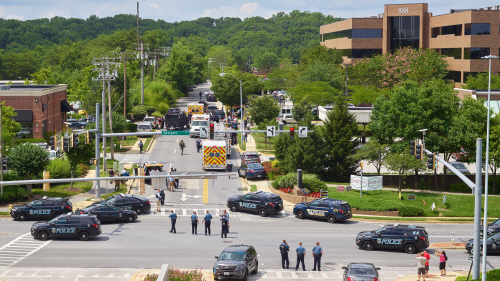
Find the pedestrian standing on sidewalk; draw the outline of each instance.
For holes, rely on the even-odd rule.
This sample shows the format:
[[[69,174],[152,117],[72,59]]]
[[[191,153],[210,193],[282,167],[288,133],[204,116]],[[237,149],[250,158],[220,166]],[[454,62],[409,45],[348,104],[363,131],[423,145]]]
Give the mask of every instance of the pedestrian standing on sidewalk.
[[[140,154],[141,154],[143,149],[143,145],[142,140],[141,140],[138,145],[140,150]]]
[[[175,227],[177,216],[174,212],[174,210],[171,210],[171,214],[169,216],[171,219],[171,228],[170,233],[176,233],[176,229]]]
[[[306,249],[302,246],[302,242],[299,242],[299,248],[298,246],[296,250],[297,256],[297,261],[295,270],[297,271],[299,267],[299,264],[302,263],[302,267],[303,271],[306,271],[304,262],[304,258],[306,253]]]
[[[424,277],[429,278],[428,274],[429,268],[429,263],[430,257],[429,252],[428,254],[425,250],[423,253],[423,257],[425,257],[427,261],[426,260],[425,266],[426,276]]]
[[[444,250],[442,251],[441,252],[436,250],[436,254],[439,258],[439,267],[441,274],[441,276],[446,276],[446,263],[447,259],[448,259],[446,254]]]
[[[191,215],[192,229],[192,233],[193,235],[197,235],[197,226],[199,223],[197,213],[196,211],[193,211],[193,215]]]
[[[161,197],[160,190],[159,190],[156,195],[156,201],[157,207],[156,211],[159,212],[161,212]]]
[[[207,229],[208,231],[208,235],[211,235],[211,230],[210,228],[212,216],[209,212],[210,211],[206,210],[206,214],[203,220],[202,219],[202,224],[204,221],[205,225],[205,235],[207,235]]]
[[[286,241],[287,240],[283,240],[283,244],[282,242],[279,247],[281,255],[282,263],[282,268],[285,269],[289,269],[289,260],[288,256],[289,248],[290,248]]]
[[[418,281],[420,281],[420,277],[422,276],[423,277],[423,281],[425,281],[425,265],[427,261],[427,260],[423,255],[423,253],[418,253],[415,258],[418,262],[417,265],[418,273],[417,271],[418,277]]]
[[[312,253],[314,260],[313,272],[314,270],[315,272],[317,267],[318,271],[321,271],[321,259],[323,251],[324,250],[320,247],[320,243],[318,242],[316,242],[316,246],[312,248]]]

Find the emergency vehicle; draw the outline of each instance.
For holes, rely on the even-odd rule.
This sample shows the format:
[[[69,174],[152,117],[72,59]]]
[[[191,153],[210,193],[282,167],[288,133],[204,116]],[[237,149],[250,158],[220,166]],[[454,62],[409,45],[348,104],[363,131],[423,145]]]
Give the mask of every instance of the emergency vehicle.
[[[188,113],[192,115],[203,114],[204,112],[204,105],[199,103],[192,103],[188,104]]]
[[[226,141],[222,140],[203,140],[203,169],[205,170],[209,169],[213,169],[226,170]]]
[[[191,138],[200,136],[200,128],[204,126],[208,128],[210,121],[210,115],[204,115],[196,114],[198,115],[193,115],[191,118],[191,128],[189,133],[189,137]]]

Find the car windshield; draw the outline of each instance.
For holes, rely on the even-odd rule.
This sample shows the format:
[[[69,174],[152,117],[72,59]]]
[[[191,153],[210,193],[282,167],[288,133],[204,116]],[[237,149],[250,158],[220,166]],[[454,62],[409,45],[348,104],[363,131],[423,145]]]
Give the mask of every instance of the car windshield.
[[[116,199],[113,197],[111,197],[107,199],[104,201],[110,204],[114,203]]]
[[[262,165],[256,164],[248,164],[248,168],[251,169],[261,169],[263,168]]]
[[[463,163],[451,163],[452,166],[457,169],[467,169]]]
[[[150,129],[150,125],[138,125],[138,129]]]
[[[376,235],[377,234],[384,230],[385,229],[385,225],[384,227],[382,227],[375,231]]]
[[[500,217],[499,219],[495,220],[491,225],[500,225]]]
[[[58,155],[57,154],[55,151],[50,151],[49,153],[49,157],[54,158]]]
[[[208,125],[206,123],[206,121],[193,121],[192,126],[204,126]]]
[[[54,218],[48,221],[47,223],[50,224],[55,223],[57,221],[58,217]]]
[[[373,267],[351,267],[349,274],[352,275],[375,275],[375,271]]]
[[[500,241],[500,233],[496,233],[498,234],[493,234],[488,237],[488,240],[492,240],[493,239],[499,241]]]
[[[237,260],[244,261],[246,256],[246,252],[233,252],[225,251],[223,252],[222,252],[219,258],[219,260]]]
[[[38,200],[33,200],[35,201],[32,201],[26,205],[30,206]]]

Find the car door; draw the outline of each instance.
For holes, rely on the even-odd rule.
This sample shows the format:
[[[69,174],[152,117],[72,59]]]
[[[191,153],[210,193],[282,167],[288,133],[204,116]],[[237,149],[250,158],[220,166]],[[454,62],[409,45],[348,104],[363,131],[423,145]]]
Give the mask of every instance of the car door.
[[[121,198],[122,199],[116,199],[114,203],[113,204],[114,206],[119,207],[125,207],[125,199]],[[130,206],[127,206],[127,209],[130,209]]]
[[[108,206],[101,206],[97,208],[94,211],[100,221],[104,222],[108,222],[109,220],[109,215]]]
[[[239,174],[242,176],[246,176],[247,171],[248,167],[246,163],[242,163],[242,164],[239,169]]]
[[[251,195],[247,194],[249,195],[246,195],[242,196],[241,201],[239,203],[240,206],[238,207],[240,208],[247,211],[251,209],[249,207],[251,203]]]
[[[46,219],[48,218],[52,218],[54,214],[55,205],[56,205],[54,201],[52,201],[46,200],[42,202],[42,213],[44,213],[40,216]]]
[[[124,220],[123,219],[123,217],[122,210],[116,207],[112,206],[108,206],[109,217],[110,221]]]
[[[41,200],[37,200],[30,205],[28,211],[28,215],[33,218],[43,218],[43,210],[42,212],[43,206],[43,201]]]
[[[317,209],[319,212],[323,212],[323,214],[322,218],[326,218],[330,213],[333,213],[333,207],[330,211],[330,206],[329,202],[319,202],[319,205]]]
[[[393,247],[392,243],[391,245],[393,228],[389,226],[379,232],[377,236],[374,238],[376,238],[374,242],[376,246],[376,247],[388,249],[386,248],[393,248]]]
[[[52,229],[52,233],[54,237],[60,238],[64,238],[68,236],[68,226],[67,222],[68,218],[66,217],[61,217],[55,221]]]
[[[324,213],[320,210],[319,205],[319,200],[318,202],[317,200],[310,203],[309,204],[307,210],[307,215],[311,217],[324,217]]]

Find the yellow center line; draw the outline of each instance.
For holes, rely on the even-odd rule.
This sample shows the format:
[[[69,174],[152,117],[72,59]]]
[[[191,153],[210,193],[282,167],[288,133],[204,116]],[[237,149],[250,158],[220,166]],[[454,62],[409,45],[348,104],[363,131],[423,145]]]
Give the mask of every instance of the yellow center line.
[[[204,179],[203,190],[203,204],[207,204],[208,202],[208,180],[206,179]]]

